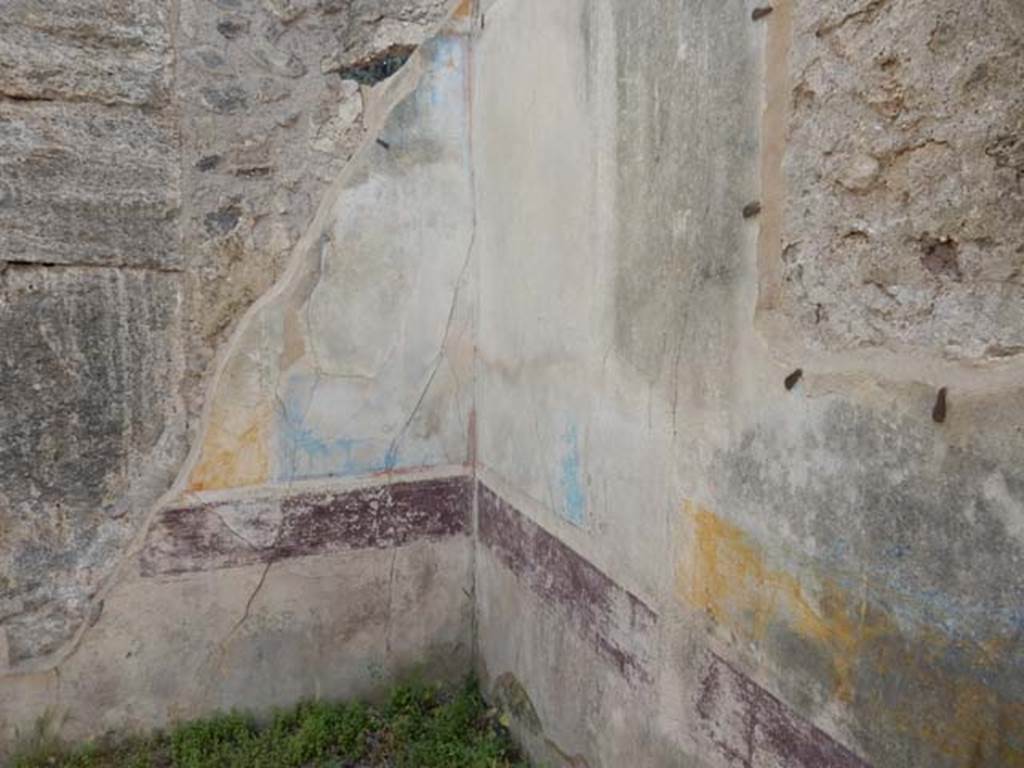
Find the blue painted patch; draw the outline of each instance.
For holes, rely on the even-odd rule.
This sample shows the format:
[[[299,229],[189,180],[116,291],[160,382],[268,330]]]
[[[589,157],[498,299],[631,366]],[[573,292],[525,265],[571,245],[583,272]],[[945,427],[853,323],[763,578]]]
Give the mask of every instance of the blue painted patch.
[[[379,440],[349,438],[345,437],[325,439],[296,417],[305,411],[300,396],[294,395],[287,398],[288,405],[286,414],[278,414],[277,423],[275,481],[282,482],[323,477],[343,477],[364,475],[385,470],[385,457],[386,445],[382,446]]]
[[[289,424],[289,429],[282,436],[277,480],[282,482],[319,477],[343,477],[364,475],[385,470],[385,461],[373,441],[344,438],[325,440],[304,428]]]
[[[578,526],[582,526],[585,521],[585,495],[582,481],[581,462],[577,427],[571,424],[562,435],[563,456],[561,462],[561,479],[560,483],[565,502],[562,514],[568,521]]]
[[[397,442],[394,442],[389,448],[384,458],[384,468],[388,471],[395,469],[398,463],[398,453],[399,447]]]
[[[425,45],[425,50],[431,62],[431,68],[427,77],[427,98],[432,106],[454,107],[461,112],[464,106],[464,84],[462,76],[465,70],[465,42],[461,36],[439,36]]]

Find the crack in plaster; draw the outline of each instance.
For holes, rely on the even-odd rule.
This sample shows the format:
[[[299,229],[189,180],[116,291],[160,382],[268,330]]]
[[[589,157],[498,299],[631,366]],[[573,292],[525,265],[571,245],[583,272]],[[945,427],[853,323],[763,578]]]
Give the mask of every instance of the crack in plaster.
[[[210,511],[216,516],[221,523],[233,536],[251,549],[257,550],[261,548],[260,546],[251,541],[228,523],[224,516],[220,514],[215,507],[211,507]]]
[[[265,583],[270,570],[276,561],[276,557],[273,553],[265,566],[257,583],[254,589],[249,596],[245,605],[242,616],[238,620],[221,643],[222,650],[224,650],[227,644],[248,619],[250,615],[252,606],[263,587]],[[280,529],[279,527],[278,539],[280,535]],[[276,543],[271,547],[276,548]]]
[[[0,272],[7,269],[63,269],[149,272],[169,274],[185,274],[186,270],[182,268],[143,264],[116,263],[75,262],[39,261],[21,260],[0,261]]]
[[[385,469],[389,472],[395,468],[399,446],[420,409],[443,362],[447,355],[447,346],[463,285],[466,274],[471,263],[477,235],[476,183],[473,163],[469,162],[470,197],[473,202],[472,213],[471,232],[463,263],[454,287],[445,327],[430,373],[425,382],[414,406],[399,431],[392,440],[385,457]],[[470,145],[469,152],[472,157],[472,139],[470,135]]]

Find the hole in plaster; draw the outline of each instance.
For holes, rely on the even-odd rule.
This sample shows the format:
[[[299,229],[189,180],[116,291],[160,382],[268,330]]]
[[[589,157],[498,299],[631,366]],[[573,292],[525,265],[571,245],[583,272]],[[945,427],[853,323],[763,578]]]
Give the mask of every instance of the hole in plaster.
[[[362,85],[373,85],[392,76],[405,64],[415,50],[415,46],[409,45],[395,44],[368,57],[341,68],[339,72],[342,79],[352,80]]]

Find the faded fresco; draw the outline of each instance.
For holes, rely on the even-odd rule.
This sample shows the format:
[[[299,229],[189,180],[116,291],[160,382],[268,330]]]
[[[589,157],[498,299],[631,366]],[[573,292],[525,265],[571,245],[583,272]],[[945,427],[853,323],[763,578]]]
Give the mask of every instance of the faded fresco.
[[[416,667],[450,680],[474,668],[490,701],[540,766],[716,768],[1011,768],[1024,765],[1024,375],[1022,94],[1024,14],[1017,0],[893,0],[734,2],[543,0],[267,0],[182,0],[173,14],[146,1],[84,5],[64,20],[34,0],[16,0],[0,27],[0,336],[0,753],[44,711],[58,711],[67,736],[149,727],[239,704],[264,711],[305,698],[367,696]]]

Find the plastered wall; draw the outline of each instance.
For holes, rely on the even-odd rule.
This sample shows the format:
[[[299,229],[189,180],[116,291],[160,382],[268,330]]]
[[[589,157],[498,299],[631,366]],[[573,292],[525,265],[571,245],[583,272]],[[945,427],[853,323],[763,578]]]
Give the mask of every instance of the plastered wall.
[[[1016,4],[779,2],[767,14],[752,3],[547,3],[490,3],[476,49],[475,156],[479,187],[480,319],[477,373],[478,477],[502,502],[480,498],[477,579],[479,663],[502,697],[521,711],[521,733],[538,753],[564,765],[1006,766],[1022,764],[1022,495],[1021,364],[1010,336],[1020,331],[1021,204],[1019,142],[1022,9]],[[547,534],[567,548],[552,554]]]

